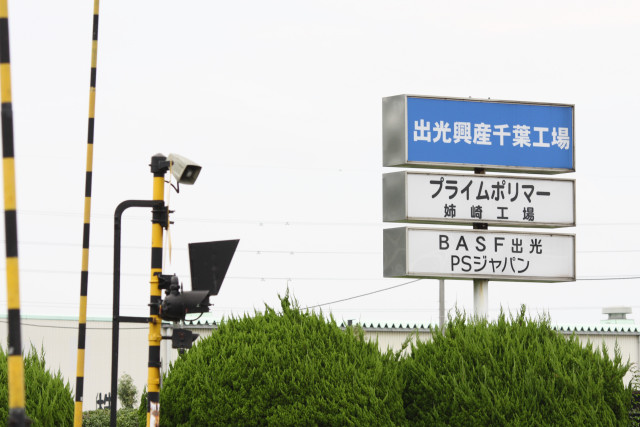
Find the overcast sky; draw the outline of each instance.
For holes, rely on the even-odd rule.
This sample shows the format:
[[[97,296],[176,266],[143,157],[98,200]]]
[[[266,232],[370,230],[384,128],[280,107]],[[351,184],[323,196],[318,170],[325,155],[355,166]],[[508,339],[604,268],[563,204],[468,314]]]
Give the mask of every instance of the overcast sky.
[[[213,309],[216,318],[278,304],[277,297],[289,288],[303,307],[335,301],[409,282],[382,278],[382,229],[382,174],[394,170],[382,167],[381,99],[386,96],[405,94],[483,98],[575,104],[576,173],[563,175],[577,181],[577,227],[557,230],[577,234],[577,281],[573,283],[489,283],[489,309],[493,318],[501,307],[513,310],[526,303],[532,313],[548,311],[554,322],[566,324],[599,323],[603,306],[630,305],[640,321],[640,209],[638,183],[640,88],[640,7],[636,1],[441,2],[421,1],[274,1],[101,1],[99,34],[88,313],[90,317],[111,317],[114,208],[123,200],[152,198],[152,178],[148,166],[152,154],[178,152],[204,167],[196,185],[170,193],[172,254],[165,253],[165,273],[176,273],[189,288],[188,242],[240,238],[240,245]],[[78,316],[93,1],[9,1],[17,188],[22,314]],[[423,280],[376,294],[322,306],[339,320],[388,323],[429,323],[438,321],[438,281]],[[149,210],[137,209],[124,214],[121,314],[142,316],[148,313],[151,227]],[[473,286],[470,281],[446,281],[446,307],[473,311]],[[0,310],[6,311],[5,285],[0,294]]]

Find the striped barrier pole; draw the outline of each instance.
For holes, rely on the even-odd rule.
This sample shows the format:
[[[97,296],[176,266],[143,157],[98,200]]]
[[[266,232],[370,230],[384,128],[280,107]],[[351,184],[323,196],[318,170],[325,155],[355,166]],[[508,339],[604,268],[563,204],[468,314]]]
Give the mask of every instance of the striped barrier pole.
[[[25,409],[24,367],[21,341],[19,275],[17,226],[13,122],[12,111],[11,83],[7,0],[0,0],[0,85],[3,159],[4,195],[6,250],[6,268],[8,312],[8,406],[9,410],[8,425],[13,426],[24,426],[27,419]]]
[[[90,83],[89,112],[86,163],[84,206],[82,252],[82,262],[80,296],[77,359],[77,369],[75,393],[74,420],[74,427],[82,427],[82,422],[85,354],[88,280],[89,246],[91,206],[93,151],[95,106],[97,63],[97,52],[99,9],[99,0],[94,0],[92,39],[91,74]]]
[[[162,340],[161,331],[160,307],[161,301],[161,291],[158,286],[160,281],[158,275],[162,273],[163,241],[163,228],[168,227],[168,210],[164,203],[164,177],[169,168],[170,163],[163,154],[155,154],[151,160],[151,171],[153,175],[153,200],[162,202],[163,207],[153,208],[152,233],[151,274],[150,283],[150,310],[149,337],[148,379],[147,390],[147,427],[158,427],[160,422],[160,404],[159,400],[160,386],[160,344]]]

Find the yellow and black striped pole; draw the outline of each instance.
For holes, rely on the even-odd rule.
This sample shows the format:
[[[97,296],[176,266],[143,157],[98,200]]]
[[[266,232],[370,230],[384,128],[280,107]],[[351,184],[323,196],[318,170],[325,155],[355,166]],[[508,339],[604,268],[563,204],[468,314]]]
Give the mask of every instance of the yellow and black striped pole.
[[[149,350],[147,396],[147,427],[159,427],[160,413],[160,364],[161,321],[160,317],[161,291],[158,286],[160,281],[158,275],[162,273],[163,241],[163,230],[168,224],[168,212],[166,206],[153,209],[152,234],[151,270],[150,287],[150,305],[149,342]],[[151,160],[151,171],[153,175],[153,200],[164,202],[164,177],[169,168],[169,163],[163,154],[155,154]]]
[[[98,22],[99,18],[99,0],[94,0],[91,67],[89,109],[85,185],[82,252],[82,263],[80,293],[78,338],[77,357],[77,371],[75,392],[74,427],[82,427],[82,422],[84,377],[85,348],[86,338],[86,327],[88,280],[89,246],[90,227],[92,176],[95,105],[97,61]]]
[[[24,426],[26,421],[25,404],[24,369],[21,340],[19,276],[17,228],[15,174],[11,82],[8,21],[8,9],[7,0],[0,0],[0,58],[1,112],[3,156],[5,224],[7,293],[8,307],[8,399],[9,414],[8,423],[11,426]]]

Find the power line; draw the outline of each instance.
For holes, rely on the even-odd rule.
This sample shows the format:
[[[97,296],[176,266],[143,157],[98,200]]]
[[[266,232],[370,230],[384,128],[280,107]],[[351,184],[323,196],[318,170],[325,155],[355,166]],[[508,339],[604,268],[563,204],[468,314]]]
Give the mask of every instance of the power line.
[[[418,281],[422,279],[416,279],[411,281],[385,288],[370,292],[350,297],[342,299],[329,302],[306,307],[303,309],[311,309],[323,306],[337,303],[355,299],[374,294],[390,290],[396,288],[408,285]]]
[[[23,326],[35,327],[40,328],[66,329],[73,329],[77,330],[79,326],[72,326],[50,325],[43,325],[33,324],[23,322],[19,323]],[[91,327],[87,326],[86,329],[89,330],[112,330],[112,326],[106,327]],[[120,330],[148,330],[148,327],[136,327],[126,328],[120,327]],[[0,323],[8,323],[8,320],[0,320]]]
[[[578,223],[577,226],[636,226],[640,225],[640,222],[622,222],[618,223]]]
[[[387,278],[381,277],[306,277],[284,276],[228,276],[225,278],[235,280],[284,281],[375,281],[384,280]],[[640,275],[631,275],[627,276],[585,276],[576,278],[576,281],[620,280],[627,280],[640,279]],[[77,271],[63,270],[35,269],[21,269],[21,271],[26,273],[47,274],[77,274]],[[121,273],[122,276],[131,277],[148,277],[147,273]],[[104,276],[111,276],[113,272],[104,272],[94,271],[89,274]],[[4,271],[2,268],[0,271]]]
[[[294,255],[301,254],[305,255],[310,254],[351,255],[382,255],[382,251],[331,251],[295,250],[281,250],[247,249],[236,250],[236,253],[243,253],[259,255],[264,254],[273,254]],[[28,241],[24,242],[20,242],[20,245],[35,246],[43,246],[78,247],[78,245],[74,243],[66,242],[59,243],[55,242],[45,242]],[[131,245],[132,246],[122,245],[122,249],[149,250],[151,248],[147,246]],[[109,244],[92,244],[91,247],[96,248],[103,248],[112,249],[113,246]],[[182,252],[187,251],[187,248],[172,248],[172,251]]]
[[[382,221],[378,222],[334,222],[312,221],[276,220],[271,220],[249,219],[244,220],[236,219],[214,218],[180,217],[180,222],[195,222],[208,223],[231,224],[241,224],[263,226],[267,225],[276,226],[352,226],[356,227],[361,226],[368,227],[372,226],[381,227],[385,225]],[[79,212],[23,210],[19,214],[24,215],[49,216],[79,217],[83,216]],[[91,218],[102,219],[109,219],[113,220],[113,214],[94,213]],[[129,215],[126,220],[139,220],[150,221],[149,217],[140,215]]]
[[[225,280],[246,280],[269,281],[338,281],[372,281],[383,280],[383,277],[360,278],[356,277],[312,277],[276,276],[227,276]],[[32,269],[21,269],[21,272],[27,273],[44,274],[78,274],[78,271],[62,270]],[[121,276],[126,277],[149,277],[149,274],[145,273],[121,273]],[[111,276],[113,272],[107,272],[91,271],[90,275]],[[0,271],[4,271],[2,268]]]
[[[577,253],[628,253],[636,253],[640,252],[640,249],[630,249],[626,250],[587,250],[577,251]]]
[[[417,279],[408,282],[374,291],[346,298],[325,303],[319,304],[312,306],[305,307],[305,309],[310,309],[324,306],[355,299],[374,294],[386,291],[392,289],[404,286],[415,282],[422,279]],[[621,277],[603,277],[581,278],[577,278],[577,281],[582,280],[621,280],[640,279],[640,276],[623,276]]]
[[[245,249],[240,249],[235,252],[240,253],[259,255],[265,254],[288,255],[376,255],[378,256],[384,253],[381,251],[350,251],[322,250],[295,250]],[[63,242],[51,242],[23,241],[18,245],[34,246],[78,247],[77,243]],[[640,249],[602,249],[598,250],[579,250],[575,252],[579,253],[640,253]],[[122,248],[132,250],[150,250],[149,246],[134,245],[128,246],[123,244]],[[92,244],[91,247],[96,248],[102,248],[111,249],[113,245],[107,244]],[[172,251],[179,252],[187,251],[187,248],[180,247],[178,248],[172,248]]]
[[[382,227],[389,224],[382,222],[337,222],[315,221],[275,220],[248,219],[242,220],[238,219],[218,218],[186,217],[180,217],[180,222],[198,222],[209,223],[232,224],[240,224],[264,226],[266,225],[275,226],[343,226]],[[81,212],[58,211],[22,210],[19,215],[54,216],[81,217]],[[585,226],[589,227],[596,226],[640,226],[640,222],[606,222],[600,223],[592,222],[576,223],[576,227]],[[113,219],[113,214],[97,213],[92,213],[92,218],[101,219]],[[149,221],[149,217],[141,215],[128,215],[127,220],[142,220]]]

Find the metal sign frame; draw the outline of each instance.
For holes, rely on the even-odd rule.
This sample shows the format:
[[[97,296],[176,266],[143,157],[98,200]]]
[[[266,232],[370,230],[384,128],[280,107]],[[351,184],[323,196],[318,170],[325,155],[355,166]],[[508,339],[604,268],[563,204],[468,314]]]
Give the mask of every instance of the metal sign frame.
[[[544,173],[553,174],[571,172],[576,171],[575,152],[575,106],[571,104],[547,103],[516,101],[445,97],[410,95],[398,95],[383,98],[383,166],[398,167],[416,167],[442,169],[449,169],[472,170],[476,168],[480,168],[490,171],[506,171],[532,173]],[[473,162],[465,163],[426,160],[416,161],[409,160],[409,147],[408,112],[407,101],[411,98],[417,98],[444,101],[458,101],[494,104],[507,104],[537,106],[562,107],[571,108],[571,161],[572,167],[543,167],[477,163]]]
[[[576,226],[576,202],[575,179],[551,178],[545,178],[529,176],[497,175],[459,174],[420,171],[400,171],[383,174],[383,221],[388,222],[426,224],[471,225],[475,223],[482,223],[499,226],[548,228],[571,227]],[[567,183],[572,185],[572,220],[568,222],[542,222],[522,220],[510,220],[488,219],[425,217],[410,217],[409,201],[409,182],[408,175],[451,177],[457,180],[502,180],[507,185],[514,181],[525,182],[544,182]]]
[[[545,233],[527,233],[511,231],[499,231],[439,228],[398,227],[400,228],[388,228],[383,230],[383,276],[389,278],[411,278],[452,279],[466,280],[473,279],[482,279],[496,281],[534,282],[568,282],[576,280],[576,251],[575,234]],[[559,238],[568,237],[572,239],[573,250],[570,256],[573,261],[572,274],[565,276],[552,276],[500,275],[475,272],[463,273],[441,273],[434,271],[413,272],[408,270],[410,262],[409,235],[412,231],[419,232],[439,232],[462,233],[480,236],[502,235],[525,236],[541,236],[553,238]]]

